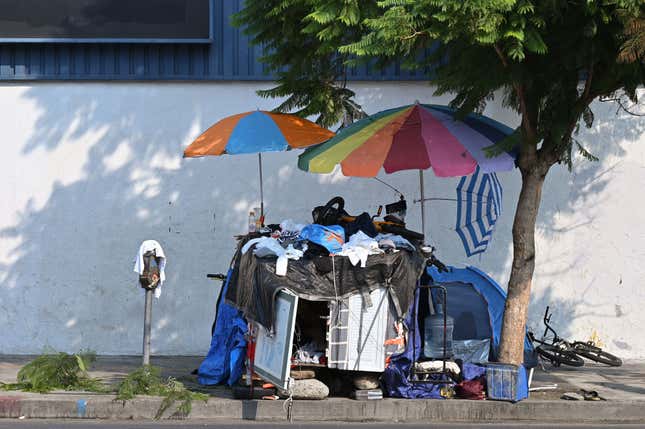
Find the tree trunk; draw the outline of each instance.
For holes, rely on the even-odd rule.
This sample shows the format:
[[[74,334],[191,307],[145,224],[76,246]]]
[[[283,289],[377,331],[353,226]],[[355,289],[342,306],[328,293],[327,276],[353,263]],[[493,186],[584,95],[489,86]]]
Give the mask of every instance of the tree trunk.
[[[523,362],[523,349],[530,292],[535,265],[535,225],[541,198],[541,191],[548,168],[543,168],[534,164],[527,168],[520,168],[522,172],[522,185],[519,197],[513,225],[513,260],[503,321],[499,358],[501,362],[510,363],[518,365]]]

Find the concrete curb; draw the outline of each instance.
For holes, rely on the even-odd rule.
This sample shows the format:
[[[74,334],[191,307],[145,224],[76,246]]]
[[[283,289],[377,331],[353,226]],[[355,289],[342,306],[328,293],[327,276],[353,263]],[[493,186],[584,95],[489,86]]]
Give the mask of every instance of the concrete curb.
[[[554,422],[602,422],[645,423],[645,401],[634,400],[626,401],[593,402],[545,401],[529,400],[514,404],[492,401],[438,400],[413,400],[387,399],[379,401],[357,401],[339,398],[333,398],[320,401],[294,401],[292,410],[293,420],[298,422],[333,421],[360,422],[364,421],[385,422],[457,421],[464,422],[538,421],[543,423]],[[138,397],[128,402],[116,401],[111,395],[55,394],[41,395],[12,393],[0,397],[0,418],[72,418],[129,420],[134,419],[153,419],[163,399],[154,397]],[[285,401],[245,401],[212,397],[208,402],[194,401],[189,419],[217,419],[236,420],[243,419],[263,421],[286,421]],[[163,418],[173,418],[174,407],[165,412]]]

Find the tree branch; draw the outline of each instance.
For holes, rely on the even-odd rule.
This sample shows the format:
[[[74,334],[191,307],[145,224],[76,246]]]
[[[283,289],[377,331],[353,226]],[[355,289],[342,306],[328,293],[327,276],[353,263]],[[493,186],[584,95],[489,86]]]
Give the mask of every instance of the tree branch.
[[[494,46],[494,47],[497,54],[501,61],[504,66],[504,67],[508,67],[508,63],[506,58],[501,49],[496,43]]]
[[[637,117],[645,117],[645,113],[641,114],[642,113],[636,113],[629,110],[629,107],[626,107],[620,97],[614,97],[610,98],[600,97],[599,100],[601,102],[614,102],[618,104],[619,108],[619,110],[623,110],[624,112]]]
[[[399,38],[403,41],[409,40],[415,38],[419,36],[424,35],[428,32],[426,31],[413,31],[415,32],[410,35]]]
[[[589,102],[592,100],[587,100],[589,96],[590,92],[594,69],[593,68],[593,62],[589,68],[589,69],[583,93],[581,97],[581,100],[584,107]]]
[[[519,82],[514,82],[513,86],[517,94],[520,105],[520,112],[522,116],[522,125],[528,138],[533,143],[528,147],[531,149],[530,154],[535,155],[537,148],[536,146],[537,134],[531,122],[531,118],[529,117],[529,113],[526,101],[526,96],[524,88]],[[507,59],[499,46],[495,43],[494,48],[504,67],[508,69],[509,64]]]

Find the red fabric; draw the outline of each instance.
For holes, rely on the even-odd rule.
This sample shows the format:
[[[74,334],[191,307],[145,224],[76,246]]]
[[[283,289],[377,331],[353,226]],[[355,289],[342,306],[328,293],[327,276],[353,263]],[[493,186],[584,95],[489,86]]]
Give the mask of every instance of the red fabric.
[[[479,377],[472,380],[464,381],[455,386],[455,390],[457,397],[462,399],[481,400],[485,399],[485,380],[483,377]]]

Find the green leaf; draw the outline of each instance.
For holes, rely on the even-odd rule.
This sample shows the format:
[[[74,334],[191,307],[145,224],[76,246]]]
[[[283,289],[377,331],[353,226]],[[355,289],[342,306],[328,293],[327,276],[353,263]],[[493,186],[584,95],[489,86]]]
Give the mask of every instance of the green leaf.
[[[504,37],[507,38],[513,38],[522,41],[525,39],[524,31],[520,29],[509,29],[504,33]]]
[[[524,48],[522,43],[518,41],[518,42],[513,43],[508,49],[508,54],[510,58],[516,61],[522,61],[525,57]]]
[[[525,44],[528,51],[543,55],[548,52],[548,48],[543,39],[541,35],[533,28],[527,28],[525,32],[526,34]]]
[[[87,372],[87,369],[83,360],[81,356],[77,354],[73,355],[76,359],[78,366],[82,372]]]
[[[593,112],[589,106],[586,106],[584,110],[583,111],[582,117],[586,127],[590,129],[593,125],[594,120],[594,116]]]
[[[599,158],[591,153],[585,148],[576,140],[574,140],[576,147],[577,145],[578,152],[584,158],[589,161],[595,162],[599,161]]]
[[[125,401],[133,398],[137,395],[145,395],[160,396],[164,398],[161,403],[155,415],[154,419],[160,419],[163,415],[171,406],[177,402],[181,402],[173,416],[174,417],[186,417],[192,411],[192,400],[196,399],[199,400],[207,401],[210,396],[204,394],[190,391],[180,382],[172,377],[168,377],[165,381],[161,376],[161,369],[150,365],[141,367],[127,375],[125,379],[119,385],[116,399]]]

